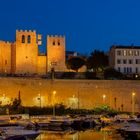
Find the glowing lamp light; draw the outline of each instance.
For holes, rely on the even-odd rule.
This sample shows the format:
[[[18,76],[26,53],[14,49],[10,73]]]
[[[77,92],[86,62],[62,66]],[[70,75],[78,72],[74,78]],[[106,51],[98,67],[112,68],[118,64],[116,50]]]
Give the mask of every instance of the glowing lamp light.
[[[132,92],[132,96],[135,96],[136,95],[135,92]]]
[[[56,91],[53,91],[53,95],[57,94],[56,93]]]

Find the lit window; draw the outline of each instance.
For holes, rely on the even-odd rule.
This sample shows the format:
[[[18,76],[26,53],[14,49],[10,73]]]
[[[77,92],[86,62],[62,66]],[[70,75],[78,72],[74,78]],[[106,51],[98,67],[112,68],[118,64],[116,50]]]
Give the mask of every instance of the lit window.
[[[128,55],[127,54],[126,50],[124,50],[123,53],[124,56]]]
[[[30,43],[31,43],[31,37],[32,36],[28,35],[27,42]]]
[[[135,56],[138,56],[139,55],[139,51],[135,50],[134,53]]]
[[[57,62],[51,62],[51,66],[56,66],[57,64]]]
[[[22,35],[22,43],[25,43],[25,35]]]
[[[128,53],[129,56],[132,56],[132,50],[129,50]]]

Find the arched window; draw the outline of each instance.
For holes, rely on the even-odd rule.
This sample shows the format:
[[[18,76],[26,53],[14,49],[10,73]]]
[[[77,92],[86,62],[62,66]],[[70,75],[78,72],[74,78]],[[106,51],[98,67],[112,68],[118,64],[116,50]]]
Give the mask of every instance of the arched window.
[[[22,43],[25,43],[25,35],[22,35]]]
[[[31,43],[31,37],[32,36],[28,35],[27,40],[28,43]]]
[[[55,41],[53,41],[53,47],[55,45]]]

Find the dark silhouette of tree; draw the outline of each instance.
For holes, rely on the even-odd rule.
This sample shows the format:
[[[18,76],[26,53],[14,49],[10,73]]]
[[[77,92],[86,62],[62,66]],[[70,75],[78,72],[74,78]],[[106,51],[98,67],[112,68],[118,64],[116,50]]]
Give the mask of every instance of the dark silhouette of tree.
[[[20,105],[20,101],[16,98],[15,98],[12,104],[12,108],[15,110],[17,110]]]
[[[14,98],[13,102],[12,103],[12,107],[15,111],[16,110],[20,107],[21,107],[21,102],[20,91],[19,89],[18,98]]]
[[[83,58],[79,57],[74,57],[70,58],[67,62],[67,68],[70,69],[74,70],[74,71],[78,72],[79,68],[80,68],[85,64],[85,60]]]
[[[87,61],[87,68],[89,69],[93,69],[94,72],[104,71],[102,70],[106,69],[104,68],[108,66],[108,57],[103,51],[95,50],[94,50],[88,58]]]
[[[107,79],[123,79],[123,74],[117,71],[113,68],[107,68],[104,72],[104,78]]]

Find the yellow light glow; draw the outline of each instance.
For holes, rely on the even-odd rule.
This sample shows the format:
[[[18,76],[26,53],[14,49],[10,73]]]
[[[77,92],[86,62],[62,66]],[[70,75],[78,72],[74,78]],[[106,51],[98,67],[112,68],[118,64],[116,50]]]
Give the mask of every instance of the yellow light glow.
[[[103,94],[103,98],[106,98],[106,96],[107,95]]]
[[[57,94],[56,93],[56,91],[53,91],[53,95]]]
[[[136,95],[135,92],[132,92],[132,96],[135,96]]]

